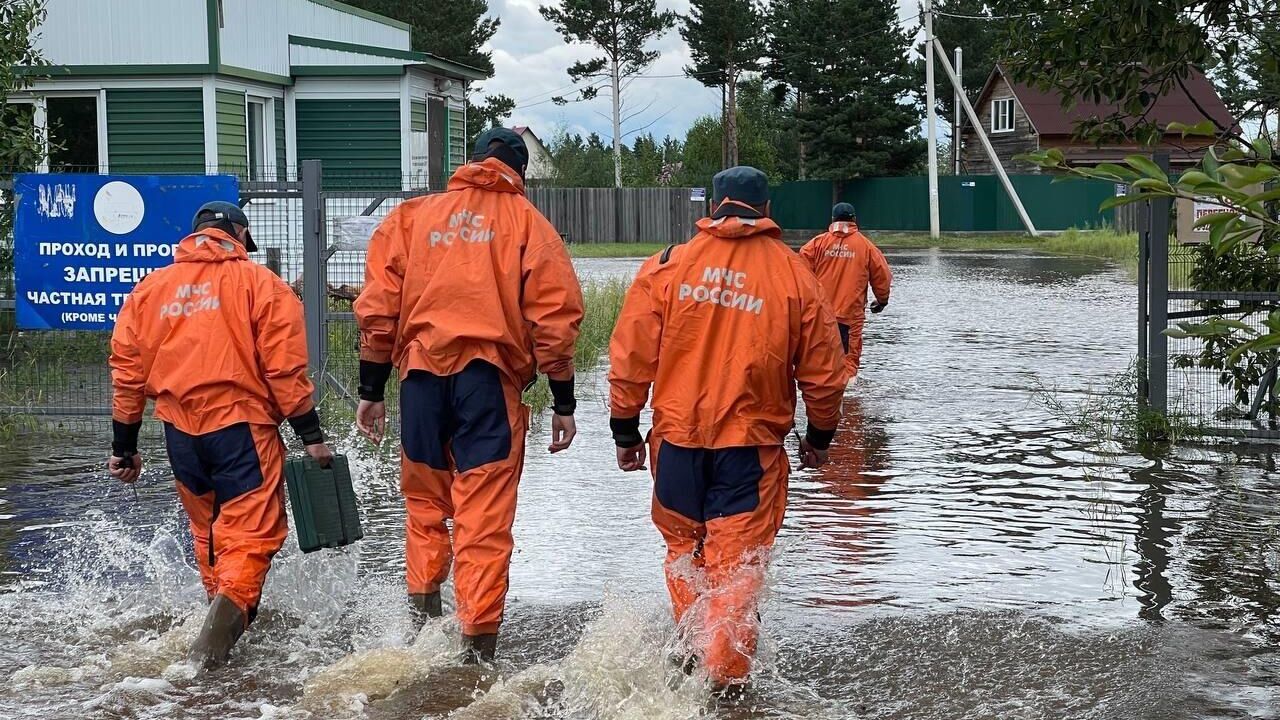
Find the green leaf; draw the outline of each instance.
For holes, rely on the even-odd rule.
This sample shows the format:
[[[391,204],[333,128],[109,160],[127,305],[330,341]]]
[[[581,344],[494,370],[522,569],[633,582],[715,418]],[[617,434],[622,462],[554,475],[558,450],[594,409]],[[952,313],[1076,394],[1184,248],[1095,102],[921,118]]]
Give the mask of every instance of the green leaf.
[[[1219,171],[1220,165],[1214,148],[1210,148],[1204,157],[1201,164],[1205,174],[1215,181],[1220,181],[1221,177]]]
[[[1280,188],[1277,188],[1249,196],[1246,202],[1249,204],[1270,202],[1280,200]]]
[[[1211,226],[1216,227],[1226,223],[1239,217],[1237,213],[1229,212],[1216,212],[1205,215],[1194,223],[1193,227],[1198,228]]]
[[[1164,330],[1162,334],[1168,337],[1176,339],[1186,339],[1192,337],[1191,334],[1181,330],[1170,328],[1165,330]]]
[[[1211,121],[1206,121],[1193,125],[1180,122],[1172,122],[1167,125],[1166,132],[1173,133],[1181,133],[1184,138],[1190,136],[1212,136],[1216,135],[1217,129],[1216,125]]]
[[[1095,169],[1101,173],[1105,173],[1120,181],[1131,182],[1139,177],[1137,173],[1130,169],[1117,164],[1107,163],[1098,164]]]
[[[1271,142],[1268,138],[1260,137],[1253,141],[1252,146],[1255,153],[1262,159],[1268,161],[1273,160],[1273,147]]]
[[[1194,190],[1200,185],[1215,182],[1205,173],[1198,170],[1187,170],[1178,180],[1178,185],[1186,186]]]
[[[1229,186],[1234,189],[1241,189],[1258,184],[1263,183],[1280,175],[1280,171],[1274,167],[1266,164],[1261,164],[1252,166],[1236,164],[1228,164],[1221,167],[1221,174],[1226,179]]]
[[[1125,158],[1125,162],[1131,167],[1150,178],[1161,180],[1167,183],[1168,179],[1167,174],[1154,162],[1151,159],[1141,155],[1132,155]]]
[[[1150,194],[1132,194],[1130,195],[1109,197],[1100,204],[1099,211],[1103,211],[1117,207],[1143,201],[1150,199]]]

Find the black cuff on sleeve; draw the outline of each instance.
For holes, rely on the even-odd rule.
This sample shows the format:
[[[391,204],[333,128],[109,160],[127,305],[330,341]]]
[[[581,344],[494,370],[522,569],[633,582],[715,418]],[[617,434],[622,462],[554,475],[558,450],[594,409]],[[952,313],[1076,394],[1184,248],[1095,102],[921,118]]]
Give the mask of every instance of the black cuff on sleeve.
[[[372,402],[383,402],[385,398],[385,386],[391,374],[393,367],[392,363],[378,363],[361,359],[359,368],[360,382],[358,393],[360,399]]]
[[[548,380],[549,387],[553,397],[553,410],[557,415],[566,416],[573,416],[576,410],[575,383],[574,377],[566,381]]]
[[[623,448],[632,448],[642,444],[644,440],[639,429],[641,419],[637,416],[630,418],[610,418],[610,428],[617,446]]]
[[[287,420],[297,435],[301,438],[305,445],[314,445],[324,442],[324,437],[319,416],[314,408],[305,413]]]
[[[837,430],[823,430],[816,427],[810,423],[806,431],[806,439],[813,448],[820,450],[824,450],[829,449]]]
[[[142,423],[140,421],[135,423],[125,423],[112,419],[113,433],[112,452],[114,457],[124,457],[124,453],[136,454],[139,435]]]

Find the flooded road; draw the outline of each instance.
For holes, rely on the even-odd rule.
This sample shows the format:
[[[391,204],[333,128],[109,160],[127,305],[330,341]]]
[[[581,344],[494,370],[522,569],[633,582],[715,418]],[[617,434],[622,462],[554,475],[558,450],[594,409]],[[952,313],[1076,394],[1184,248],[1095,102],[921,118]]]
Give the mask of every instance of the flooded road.
[[[602,378],[583,378],[579,442],[566,456],[547,457],[545,428],[533,432],[517,523],[510,598],[496,670],[459,667],[456,629],[444,620],[412,638],[403,597],[403,522],[394,454],[369,452],[347,433],[338,444],[356,456],[366,539],[355,550],[299,555],[292,537],[269,578],[260,617],[226,669],[193,679],[172,668],[199,627],[204,600],[158,439],[148,441],[149,469],[136,497],[100,472],[107,433],[9,443],[0,453],[0,717],[79,718],[903,718],[1280,718],[1280,480],[1269,451],[1183,449],[1153,461],[1081,438],[1032,396],[1046,386],[1068,405],[1128,367],[1133,353],[1135,288],[1126,274],[1097,261],[1028,255],[921,252],[888,253],[897,277],[889,311],[869,318],[863,375],[844,398],[846,418],[827,469],[795,475],[765,607],[760,669],[747,699],[718,708],[691,682],[670,690],[664,657],[673,630],[661,574],[662,542],[648,520],[649,478],[614,471]],[[625,277],[638,261],[579,261],[583,278]]]

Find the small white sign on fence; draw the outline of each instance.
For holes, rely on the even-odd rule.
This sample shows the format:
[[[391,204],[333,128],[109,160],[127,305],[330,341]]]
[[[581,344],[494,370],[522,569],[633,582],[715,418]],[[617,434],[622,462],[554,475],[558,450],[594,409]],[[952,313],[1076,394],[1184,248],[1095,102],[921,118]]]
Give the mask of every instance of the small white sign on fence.
[[[358,251],[367,250],[372,235],[380,224],[383,218],[362,215],[336,218],[334,225],[334,235],[332,245],[333,249],[348,251]]]
[[[692,188],[690,191],[690,202],[706,202],[706,192],[705,188]]]

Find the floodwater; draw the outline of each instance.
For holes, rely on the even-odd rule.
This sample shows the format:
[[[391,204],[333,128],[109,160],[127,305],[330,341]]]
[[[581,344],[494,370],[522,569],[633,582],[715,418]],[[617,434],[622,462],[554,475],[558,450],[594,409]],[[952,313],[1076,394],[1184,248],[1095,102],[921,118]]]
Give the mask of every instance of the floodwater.
[[[772,567],[758,670],[744,700],[718,706],[696,682],[669,688],[665,653],[674,633],[661,578],[662,544],[648,520],[648,478],[614,471],[601,379],[586,379],[578,445],[564,456],[547,457],[545,428],[533,432],[517,523],[511,594],[498,665],[488,670],[460,667],[455,626],[440,620],[412,638],[403,601],[402,521],[393,454],[367,454],[349,434],[339,444],[357,457],[367,539],[354,550],[299,555],[292,538],[269,579],[261,615],[226,669],[193,678],[177,664],[203,616],[201,592],[158,443],[138,494],[110,482],[100,470],[106,435],[11,443],[0,451],[0,716],[20,718],[898,718],[914,720],[969,718],[1280,718],[1280,517],[1274,455],[1266,449],[1182,449],[1156,461],[1081,438],[1032,397],[1039,388],[1054,388],[1068,405],[1126,368],[1133,352],[1135,288],[1125,273],[1095,261],[1016,254],[890,253],[898,281],[889,311],[869,319],[864,373],[844,400],[846,419],[827,468],[793,477],[790,509]],[[625,276],[636,261],[583,261],[584,277]]]

